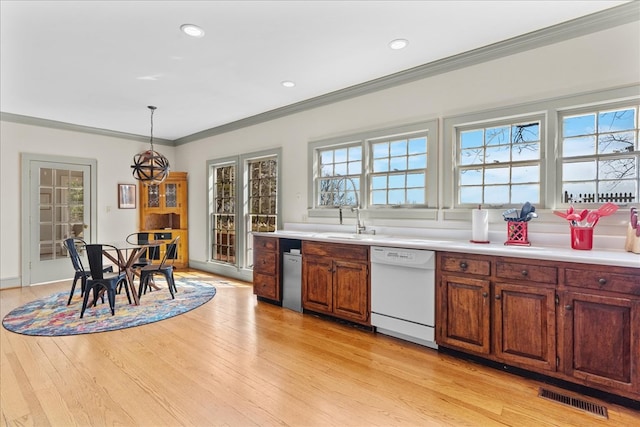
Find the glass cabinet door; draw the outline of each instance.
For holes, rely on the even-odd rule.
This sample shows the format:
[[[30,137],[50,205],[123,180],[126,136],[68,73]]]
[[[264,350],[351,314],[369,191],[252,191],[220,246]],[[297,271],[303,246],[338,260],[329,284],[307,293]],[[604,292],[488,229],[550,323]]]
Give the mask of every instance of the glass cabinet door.
[[[173,208],[178,207],[177,198],[177,183],[165,183],[165,206],[168,208]]]
[[[148,206],[149,208],[160,207],[160,197],[159,186],[157,185],[148,185],[147,188],[147,192]]]

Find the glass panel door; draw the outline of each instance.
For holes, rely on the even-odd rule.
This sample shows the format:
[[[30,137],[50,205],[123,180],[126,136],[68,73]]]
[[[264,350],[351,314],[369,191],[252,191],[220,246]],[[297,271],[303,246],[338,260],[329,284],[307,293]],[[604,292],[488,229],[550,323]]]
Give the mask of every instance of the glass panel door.
[[[31,212],[30,241],[30,255],[31,265],[29,283],[38,283],[65,279],[73,277],[73,269],[67,253],[62,244],[65,239],[71,237],[83,239],[88,236],[89,216],[90,166],[43,162],[31,162],[30,175]]]
[[[40,260],[49,260],[67,256],[61,242],[68,237],[84,238],[84,171],[62,169],[40,168],[39,195],[39,225],[40,229],[39,256]]]

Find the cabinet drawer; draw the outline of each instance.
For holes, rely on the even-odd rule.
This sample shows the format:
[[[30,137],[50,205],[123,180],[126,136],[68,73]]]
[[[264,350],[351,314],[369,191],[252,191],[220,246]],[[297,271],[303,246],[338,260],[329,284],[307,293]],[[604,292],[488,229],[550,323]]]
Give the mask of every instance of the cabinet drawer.
[[[442,261],[441,270],[450,272],[463,273],[487,276],[491,274],[491,264],[489,260],[485,260],[471,259],[466,257],[445,255],[441,257]]]
[[[276,276],[265,275],[258,273],[254,272],[253,277],[253,281],[254,293],[259,296],[274,300],[279,300],[279,292],[278,284]]]
[[[566,269],[566,285],[576,287],[602,290],[636,295],[640,295],[640,269],[637,274],[625,274],[611,273],[603,271],[587,270]]]
[[[278,239],[269,237],[258,236],[254,236],[254,249],[269,250],[276,251],[277,249]]]
[[[277,252],[256,252],[255,255],[254,264],[253,268],[254,272],[258,272],[264,274],[270,274],[274,275],[276,272],[276,268],[278,261]]]
[[[536,282],[548,284],[557,284],[558,271],[556,267],[541,266],[533,264],[529,264],[508,262],[502,262],[498,261],[496,264],[496,277],[506,279],[525,280],[531,282]]]
[[[369,257],[369,246],[328,243],[323,243],[304,241],[302,244],[303,255],[314,255],[344,260],[355,260],[368,261]]]

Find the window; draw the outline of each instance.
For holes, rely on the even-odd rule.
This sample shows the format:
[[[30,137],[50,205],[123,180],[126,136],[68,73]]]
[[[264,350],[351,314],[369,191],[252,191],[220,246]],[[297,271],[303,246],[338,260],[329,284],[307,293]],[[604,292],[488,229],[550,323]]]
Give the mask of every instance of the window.
[[[211,254],[212,259],[218,261],[233,264],[236,262],[236,228],[235,224],[236,202],[236,164],[231,165],[213,166],[214,188],[214,209],[212,222],[213,226],[212,234],[213,238]]]
[[[437,156],[428,153],[437,153],[437,121],[433,120],[390,128],[370,131],[309,143],[309,167],[313,172],[309,185],[309,216],[331,218],[337,215],[331,208],[343,206],[360,207],[366,218],[419,219],[436,219],[437,211],[424,209],[437,204],[438,179]]]
[[[253,262],[253,232],[273,232],[281,227],[281,220],[278,212],[279,200],[279,160],[282,150],[276,149],[208,161],[209,178],[208,209],[210,221],[209,227],[210,233],[209,238],[210,250],[208,267],[212,272],[251,281],[251,270]]]
[[[253,268],[253,237],[251,232],[273,232],[277,230],[278,217],[277,212],[278,163],[276,157],[260,158],[248,160],[246,164],[246,173],[248,177],[246,214],[245,216],[247,223],[245,237],[245,264],[247,268]]]
[[[639,162],[640,158],[638,140],[638,105],[609,109],[595,109],[585,112],[565,112],[561,117],[562,167],[562,191],[564,203],[636,202],[639,196]]]
[[[427,136],[421,135],[405,138],[394,138],[381,141],[371,142],[371,151],[372,155],[370,205],[384,206],[397,205],[425,205],[426,199],[427,151]]]
[[[323,207],[353,206],[357,207],[361,206],[360,199],[360,185],[362,170],[362,145],[346,147],[322,149],[318,151],[319,164],[318,168],[319,172],[319,176],[317,180],[317,206]]]
[[[541,135],[542,121],[538,119],[493,123],[489,125],[457,128],[458,154],[456,169],[458,186],[457,205],[504,205],[519,204],[526,201],[537,204],[540,200],[541,188],[541,152],[542,146]]]
[[[276,209],[277,205],[277,161],[274,159],[256,160],[249,161],[247,165],[249,180],[248,190],[249,190],[248,200],[249,210],[249,230],[256,232],[271,232],[276,231],[277,213]]]

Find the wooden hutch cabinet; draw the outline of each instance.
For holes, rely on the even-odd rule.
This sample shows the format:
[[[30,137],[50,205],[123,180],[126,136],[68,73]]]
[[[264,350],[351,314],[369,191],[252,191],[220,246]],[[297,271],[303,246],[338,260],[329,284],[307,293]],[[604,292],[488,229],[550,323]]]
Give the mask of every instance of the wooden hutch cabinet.
[[[168,178],[163,183],[151,185],[140,183],[140,232],[161,233],[163,240],[169,240],[179,235],[178,254],[174,264],[178,267],[188,267],[188,213],[187,190],[187,173],[171,171]],[[166,248],[161,247],[161,252]],[[165,254],[162,252],[160,258]]]

